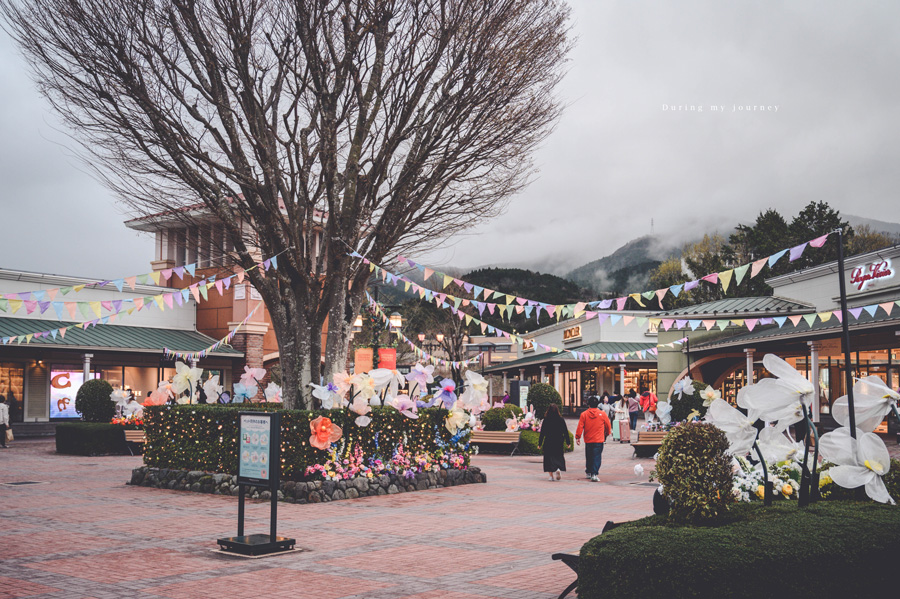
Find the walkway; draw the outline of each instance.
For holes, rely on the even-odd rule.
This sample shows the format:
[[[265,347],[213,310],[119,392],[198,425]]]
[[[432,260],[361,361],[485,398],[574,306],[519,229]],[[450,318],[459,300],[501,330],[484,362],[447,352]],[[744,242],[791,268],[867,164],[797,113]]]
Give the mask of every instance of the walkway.
[[[653,461],[632,459],[628,445],[608,444],[599,484],[582,479],[583,449],[569,458],[570,470],[563,482],[544,481],[540,457],[477,456],[473,461],[487,473],[488,483],[421,492],[312,505],[279,504],[279,533],[297,538],[297,545],[309,551],[251,561],[213,553],[216,538],[235,533],[237,501],[233,498],[126,486],[132,468],[141,464],[141,457],[79,457],[55,455],[52,441],[18,441],[10,450],[0,450],[0,483],[33,481],[41,484],[0,487],[0,599],[19,597],[171,598],[212,599],[243,596],[325,599],[352,598],[461,599],[554,599],[575,575],[565,566],[550,559],[551,552],[575,552],[607,522],[635,519],[651,513],[652,486],[645,484]],[[268,532],[267,503],[249,506],[248,532]],[[647,473],[639,480],[632,468],[642,462]]]

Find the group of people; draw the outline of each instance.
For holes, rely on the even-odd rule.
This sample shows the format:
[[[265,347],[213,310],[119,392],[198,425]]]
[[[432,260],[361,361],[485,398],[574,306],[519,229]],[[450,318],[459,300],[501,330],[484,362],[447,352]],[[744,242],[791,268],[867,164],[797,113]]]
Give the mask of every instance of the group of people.
[[[652,392],[646,391],[639,396],[632,388],[625,396],[611,395],[605,391],[601,397],[592,396],[587,400],[588,408],[581,413],[575,434],[575,444],[580,446],[583,436],[585,445],[585,474],[590,481],[597,482],[605,440],[611,435],[621,442],[630,442],[630,431],[637,428],[638,415],[643,413],[645,421],[649,424],[654,421],[658,398]],[[564,446],[568,438],[568,430],[565,421],[560,414],[558,406],[551,404],[542,423],[539,441],[543,454],[543,468],[551,480],[561,480],[561,473],[566,471],[564,452]]]

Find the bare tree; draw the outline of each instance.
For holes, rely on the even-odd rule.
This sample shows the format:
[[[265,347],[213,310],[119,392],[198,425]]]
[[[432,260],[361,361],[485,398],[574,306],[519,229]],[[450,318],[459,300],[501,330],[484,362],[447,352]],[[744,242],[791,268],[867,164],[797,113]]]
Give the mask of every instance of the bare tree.
[[[529,181],[532,151],[548,135],[562,108],[554,95],[569,50],[567,5],[557,0],[0,0],[7,27],[31,64],[38,87],[64,119],[100,178],[140,217],[166,212],[187,218],[198,210],[222,223],[234,246],[236,262],[249,268],[256,248],[266,256],[282,253],[275,275],[249,274],[269,309],[279,345],[287,406],[303,406],[307,383],[318,380],[322,353],[321,331],[328,320],[325,372],[344,368],[352,318],[361,303],[369,271],[347,255],[351,248],[378,262],[398,251],[421,250],[503,209],[505,201]]]

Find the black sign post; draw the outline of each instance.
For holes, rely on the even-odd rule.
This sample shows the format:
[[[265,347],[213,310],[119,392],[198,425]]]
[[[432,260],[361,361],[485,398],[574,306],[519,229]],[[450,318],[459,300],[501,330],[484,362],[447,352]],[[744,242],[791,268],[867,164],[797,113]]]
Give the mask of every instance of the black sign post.
[[[239,417],[238,462],[238,479],[239,495],[237,536],[218,539],[218,543],[223,551],[245,555],[255,556],[291,550],[295,544],[295,539],[277,536],[277,504],[280,474],[280,414],[276,412],[240,412]],[[256,487],[268,489],[271,495],[270,522],[270,534],[244,535],[245,495],[247,487]]]

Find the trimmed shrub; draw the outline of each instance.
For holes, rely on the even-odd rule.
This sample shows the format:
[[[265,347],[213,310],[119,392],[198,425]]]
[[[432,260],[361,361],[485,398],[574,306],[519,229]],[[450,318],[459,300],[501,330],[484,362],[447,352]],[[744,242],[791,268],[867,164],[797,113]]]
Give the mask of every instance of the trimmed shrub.
[[[675,526],[662,516],[653,516],[624,524],[589,541],[581,548],[578,572],[578,595],[579,599],[664,597],[669,599],[714,598],[756,599],[769,593],[782,597],[880,597],[896,585],[896,557],[900,551],[900,508],[872,502],[826,501],[799,508],[796,502],[779,502],[768,508],[759,503],[743,503],[733,507],[717,527]]]
[[[91,379],[83,384],[77,392],[75,402],[75,408],[85,422],[109,423],[116,414],[116,404],[110,399],[113,389],[109,382],[101,379]]]
[[[526,455],[543,455],[542,449],[538,445],[540,433],[532,430],[521,430],[520,441],[518,447],[517,452]],[[564,452],[572,452],[574,449],[574,435],[570,430],[568,433],[568,440],[564,447]]]
[[[448,411],[440,407],[419,410],[417,419],[410,419],[393,408],[372,408],[371,423],[366,427],[358,427],[354,421],[357,415],[345,410],[282,410],[279,404],[241,404],[238,408],[215,405],[148,406],[144,410],[145,433],[147,438],[144,448],[144,462],[151,467],[196,470],[230,474],[237,474],[239,413],[243,411],[277,411],[281,413],[281,435],[282,479],[305,480],[306,466],[326,463],[330,452],[312,447],[309,443],[310,421],[319,416],[326,416],[343,429],[344,434],[339,443],[339,452],[349,451],[358,444],[367,457],[386,452],[388,459],[393,448],[403,442],[408,449],[437,450],[439,441],[447,444],[452,436],[443,424]]]
[[[64,454],[89,456],[130,454],[126,445],[123,426],[105,423],[71,422],[57,424],[55,437],[57,453]]]
[[[884,482],[887,488],[888,492],[894,500],[900,503],[900,460],[895,459],[891,459],[889,472],[884,477]]]
[[[556,403],[561,409],[562,405],[562,400],[560,395],[556,389],[551,385],[544,383],[536,383],[530,387],[527,398],[527,402],[533,406],[536,418],[542,419],[545,417],[546,411],[551,403]]]
[[[522,414],[522,409],[513,404],[507,404],[500,408],[492,408],[481,414],[481,422],[485,431],[503,431],[507,429],[506,420],[514,416],[518,416]]]
[[[705,415],[708,408],[703,406],[704,400],[700,396],[700,391],[705,390],[708,385],[705,383],[693,381],[694,393],[690,395],[683,394],[679,397],[670,397],[669,400],[671,402],[672,408],[670,415],[673,422],[682,422],[686,421],[689,414],[696,410],[702,419]]]
[[[726,452],[730,444],[724,432],[711,424],[698,422],[679,425],[670,430],[661,444],[653,477],[663,485],[663,493],[672,503],[671,518],[676,521],[696,523],[710,521],[722,515],[727,511],[728,505],[734,501],[733,489],[734,479],[731,457]]]

